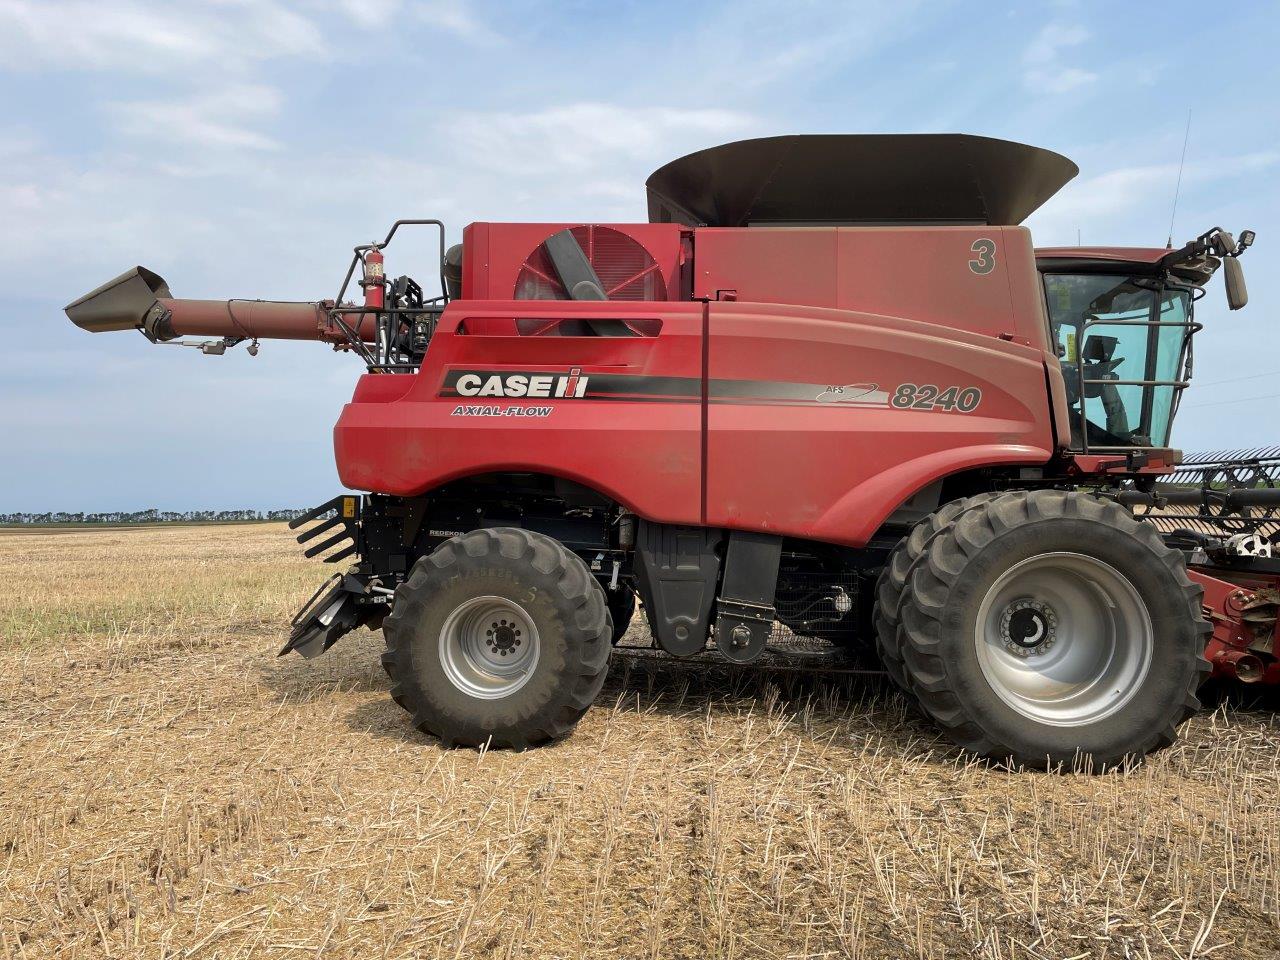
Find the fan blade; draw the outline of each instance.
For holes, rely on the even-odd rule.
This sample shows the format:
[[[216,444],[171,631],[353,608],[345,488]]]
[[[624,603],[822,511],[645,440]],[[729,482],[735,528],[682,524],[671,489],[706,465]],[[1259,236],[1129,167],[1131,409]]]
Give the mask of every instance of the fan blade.
[[[566,228],[549,236],[543,244],[554,268],[570,299],[577,301],[607,301],[608,297],[604,290],[604,286],[589,260],[570,230]],[[596,336],[635,336],[634,332],[623,321],[597,319],[584,321],[588,327]]]
[[[564,229],[546,238],[545,245],[548,255],[570,299],[600,301],[607,300],[602,283],[584,252],[569,229]]]

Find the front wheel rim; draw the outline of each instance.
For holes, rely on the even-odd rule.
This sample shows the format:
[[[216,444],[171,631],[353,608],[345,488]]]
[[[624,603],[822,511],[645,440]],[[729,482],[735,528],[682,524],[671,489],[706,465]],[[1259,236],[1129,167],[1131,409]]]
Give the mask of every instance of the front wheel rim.
[[[440,631],[439,654],[445,674],[454,687],[469,696],[481,699],[497,699],[509,696],[521,688],[531,679],[539,659],[540,643],[538,631],[530,616],[520,605],[508,599],[494,596],[480,596],[464,602],[449,614]]]
[[[1010,567],[988,590],[979,609],[975,632],[978,659],[987,682],[1000,699],[1022,716],[1054,726],[1079,726],[1099,721],[1121,710],[1142,687],[1151,665],[1154,642],[1149,612],[1133,584],[1113,567],[1097,558],[1068,551],[1035,556]]]

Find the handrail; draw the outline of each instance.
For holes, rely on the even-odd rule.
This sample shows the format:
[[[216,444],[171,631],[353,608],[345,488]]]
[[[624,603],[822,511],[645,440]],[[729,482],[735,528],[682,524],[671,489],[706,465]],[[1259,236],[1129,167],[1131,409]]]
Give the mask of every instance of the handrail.
[[[1181,328],[1185,330],[1183,346],[1179,353],[1179,367],[1183,354],[1195,333],[1204,328],[1189,315],[1184,320],[1092,319],[1085,317],[1079,328],[1080,341],[1076,349],[1075,363],[1080,391],[1079,410],[1080,441],[1083,453],[1134,449],[1134,447],[1091,445],[1088,438],[1088,420],[1084,387],[1089,386],[1138,386],[1146,388],[1169,387],[1174,391],[1171,401],[1175,412],[1179,403],[1181,394],[1190,384],[1190,380],[1176,379],[1130,380],[1108,379],[1086,379],[1085,374],[1084,345],[1087,340],[1087,331],[1092,327],[1136,326]],[[1151,313],[1155,313],[1158,308],[1159,298],[1153,297]]]

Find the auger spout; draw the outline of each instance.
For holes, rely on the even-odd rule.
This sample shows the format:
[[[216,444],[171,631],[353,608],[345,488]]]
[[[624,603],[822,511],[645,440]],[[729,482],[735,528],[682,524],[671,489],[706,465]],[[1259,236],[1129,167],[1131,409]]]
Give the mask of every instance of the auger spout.
[[[154,342],[167,342],[183,336],[218,337],[234,340],[282,339],[287,340],[316,340],[337,344],[350,341],[333,316],[329,302],[303,302],[252,300],[204,300],[173,298],[163,277],[139,265],[65,306],[65,313],[76,326],[93,333],[137,329]],[[375,338],[374,323],[352,315],[347,322],[358,338],[371,343]]]

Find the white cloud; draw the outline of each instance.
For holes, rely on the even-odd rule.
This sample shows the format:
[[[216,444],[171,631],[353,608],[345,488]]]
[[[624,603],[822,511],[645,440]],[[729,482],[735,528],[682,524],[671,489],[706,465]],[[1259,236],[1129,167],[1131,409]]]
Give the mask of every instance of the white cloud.
[[[1101,242],[1163,245],[1178,171],[1177,162],[1120,167],[1072,182],[1041,211],[1035,214],[1029,224],[1039,245],[1074,244],[1077,230],[1081,231],[1085,245]],[[1185,165],[1182,180],[1182,199],[1184,203],[1200,186],[1267,169],[1280,163],[1280,152],[1256,152],[1242,155],[1212,158]],[[1151,232],[1144,236],[1118,237],[1115,232],[1127,223],[1145,223]],[[1188,238],[1175,236],[1174,243]]]
[[[1024,63],[1047,63],[1055,60],[1063,49],[1083,43],[1089,38],[1089,31],[1078,25],[1053,22],[1042,28],[1024,54]]]
[[[146,264],[168,278],[180,296],[332,297],[354,243],[380,238],[397,215],[440,216],[452,225],[454,239],[464,217],[455,204],[447,172],[414,158],[373,153],[362,143],[315,153],[285,142],[276,150],[218,149],[179,140],[163,126],[163,108],[156,107],[155,126],[136,149],[115,149],[82,157],[60,156],[53,144],[32,143],[23,152],[0,153],[0,235],[0,284],[20,282],[23,257],[33,246],[50,251],[59,264],[57,281],[48,288],[50,297],[63,304],[134,263]],[[434,239],[426,230],[398,236],[396,252],[404,271],[429,281],[433,271],[422,268]],[[10,323],[24,322],[13,306],[0,306],[0,332]],[[271,250],[269,275],[256,274],[264,249]],[[0,127],[0,143],[8,139]]]
[[[1033,92],[1049,94],[1062,94],[1090,84],[1097,79],[1097,74],[1062,62],[1064,53],[1089,39],[1090,33],[1079,25],[1051,22],[1041,29],[1023,54],[1024,82]]]
[[[503,37],[476,14],[474,4],[459,0],[387,0],[336,0],[337,8],[360,28],[368,30],[388,28],[393,25],[393,19],[400,17],[409,17],[429,27],[478,45],[491,45],[503,42]]]
[[[0,129],[0,224],[0,263],[20,265],[31,246],[60,252],[59,280],[52,296],[65,303],[133,263],[142,263],[165,275],[180,296],[332,297],[354,243],[379,238],[396,216],[438,216],[450,225],[450,243],[470,220],[645,220],[643,179],[654,167],[685,152],[758,131],[758,120],[732,111],[648,107],[629,109],[603,103],[575,104],[529,113],[474,114],[451,119],[444,138],[423,130],[432,150],[402,146],[389,153],[355,142],[318,151],[274,134],[274,122],[286,109],[274,87],[240,83],[220,92],[108,104],[108,115],[127,135],[121,142],[71,156],[27,129]],[[394,268],[430,283],[434,238],[429,231],[408,232],[397,238]],[[271,250],[272,269],[265,276],[257,272],[263,248]],[[0,282],[20,283],[22,270],[0,268]],[[23,320],[0,309],[0,327]]]
[[[364,29],[377,29],[389,26],[392,18],[398,13],[403,5],[402,0],[337,0],[337,8],[358,26]]]
[[[749,115],[731,110],[658,107],[631,108],[602,102],[581,102],[525,113],[492,112],[470,114],[452,122],[449,129],[469,161],[485,167],[523,175],[553,173],[575,175],[588,172],[607,173],[617,159],[638,157],[670,159],[680,143],[691,149],[710,145],[718,139],[746,130],[754,121]]]
[[[208,93],[181,99],[119,102],[108,105],[108,110],[118,118],[120,131],[132,138],[178,140],[205,147],[222,148],[277,149],[279,144],[267,135],[252,128],[252,124],[276,116],[283,98],[274,88],[259,84],[236,84]]]
[[[0,0],[0,59],[9,69],[110,70],[138,73],[165,73],[210,65],[226,67],[278,56],[318,55],[326,49],[322,32],[310,19],[273,0],[223,0],[217,3],[200,3],[183,0],[161,4],[124,0]]]
[[[421,0],[412,7],[419,20],[430,26],[468,41],[482,45],[491,45],[504,41],[500,34],[476,16],[472,9],[473,5],[459,0]]]
[[[827,0],[737,0],[733,3],[716,5],[690,4],[684,9],[688,22],[681,27],[685,42],[671,44],[666,69],[679,72],[681,89],[690,89],[720,98],[791,82],[811,83],[824,72],[848,67],[900,42],[927,22],[921,15],[919,0],[898,0],[892,3],[859,1],[832,3]]]
[[[1047,73],[1038,80],[1032,80],[1033,87],[1038,83],[1041,88],[1047,92],[1056,94],[1065,93],[1091,83],[1098,77],[1095,73],[1072,67],[1064,67],[1051,74]]]

